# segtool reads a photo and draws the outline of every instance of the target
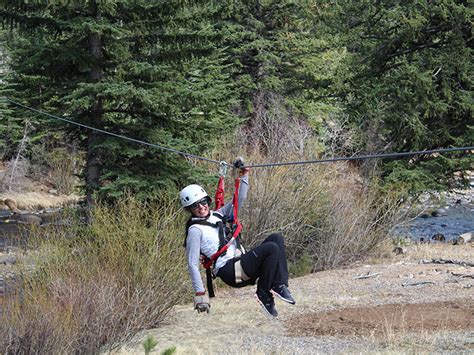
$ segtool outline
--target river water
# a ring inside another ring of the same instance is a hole
[[[415,241],[429,241],[435,234],[441,234],[449,241],[455,239],[461,234],[469,232],[474,232],[474,205],[470,204],[460,205],[446,206],[442,208],[442,212],[440,216],[435,217],[428,214],[423,214],[396,227],[393,232],[393,235],[402,236],[406,236]]]

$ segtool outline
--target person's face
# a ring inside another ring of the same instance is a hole
[[[208,197],[206,197],[194,203],[190,206],[189,205],[189,209],[194,216],[197,217],[206,217],[208,216],[210,211],[209,202],[210,202]]]

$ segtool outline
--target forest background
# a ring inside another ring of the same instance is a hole
[[[136,1],[38,2],[3,1],[0,10],[2,25],[0,95],[22,104],[96,128],[208,158],[231,161],[236,155],[244,155],[250,163],[258,163],[469,146],[474,142],[472,115],[472,11],[467,1],[164,1]],[[28,163],[29,175],[44,177],[59,193],[84,195],[89,206],[100,200],[89,228],[78,223],[68,230],[48,229],[34,231],[47,237],[47,257],[42,257],[20,305],[12,305],[0,333],[6,335],[0,349],[45,352],[93,352],[102,347],[114,348],[136,332],[156,324],[186,293],[185,267],[175,257],[182,254],[181,235],[184,218],[173,199],[185,184],[198,182],[213,190],[217,166],[85,129],[24,110],[6,100],[0,100],[0,159],[7,163],[21,158]],[[354,165],[340,164],[262,169],[252,171],[252,190],[243,212],[246,240],[250,246],[259,242],[269,231],[277,229],[285,232],[293,275],[345,265],[364,256],[386,238],[405,193],[455,188],[468,183],[465,172],[473,166],[472,152],[418,155],[411,158],[362,161]],[[70,305],[59,311],[57,304]],[[10,188],[4,180],[1,189]]]
[[[316,143],[303,154],[319,157],[406,151],[473,145],[472,108],[472,12],[464,1],[392,1],[386,2],[318,1],[147,2],[53,2],[47,5],[6,1],[0,13],[2,20],[2,95],[25,105],[101,129],[194,154],[230,160],[222,151],[222,142],[233,136],[236,128],[244,128],[248,133],[239,137],[243,146],[258,146],[263,154],[271,154],[263,131],[280,123],[287,127],[305,125]],[[29,142],[22,155],[47,167],[59,160],[82,163],[83,186],[90,199],[93,192],[109,197],[118,197],[126,190],[143,197],[155,196],[165,190],[174,193],[188,182],[203,181],[203,172],[181,157],[36,115],[1,101],[0,150],[2,161],[15,158],[26,129]],[[366,176],[378,176],[389,183],[407,183],[416,190],[449,187],[454,184],[452,172],[469,168],[469,154],[417,156],[410,160],[382,161],[376,170],[374,162],[363,162]]]

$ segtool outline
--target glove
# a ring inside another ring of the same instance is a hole
[[[194,309],[195,309],[199,312],[197,313],[205,312],[209,313],[210,309],[209,297],[205,294],[201,295],[195,295],[194,300]]]
[[[240,156],[238,157],[234,160],[233,166],[238,169],[242,168],[244,165],[244,159]]]
[[[239,169],[239,175],[242,176],[248,174],[249,170],[249,168],[242,168],[245,166],[245,162],[243,157],[239,156],[234,161],[233,165],[235,169]]]

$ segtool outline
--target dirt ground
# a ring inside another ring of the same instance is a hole
[[[324,353],[369,352],[433,352],[474,353],[474,267],[464,264],[448,263],[442,264],[429,262],[442,260],[474,262],[474,248],[472,244],[458,246],[444,245],[415,245],[408,248],[408,253],[345,269],[325,271],[290,280],[290,288],[298,303],[293,306],[276,300],[276,305],[280,314],[277,319],[269,319],[261,310],[254,297],[254,287],[239,289],[219,289],[216,298],[211,300],[212,305],[210,314],[198,314],[192,310],[192,304],[176,306],[162,325],[142,333],[118,352],[124,354],[138,354],[143,352],[142,342],[148,336],[155,338],[158,344],[152,353],[160,353],[167,348],[176,347],[176,354],[239,353]]]
[[[465,329],[474,329],[474,300],[468,299],[444,302],[436,302],[416,304],[391,304],[372,307],[357,307],[319,313],[312,313],[300,316],[291,317],[286,323],[288,336],[323,336],[327,335],[340,336],[346,335],[369,336],[377,336],[382,337],[386,335],[388,331],[397,332],[433,332],[451,330],[461,331]]]

